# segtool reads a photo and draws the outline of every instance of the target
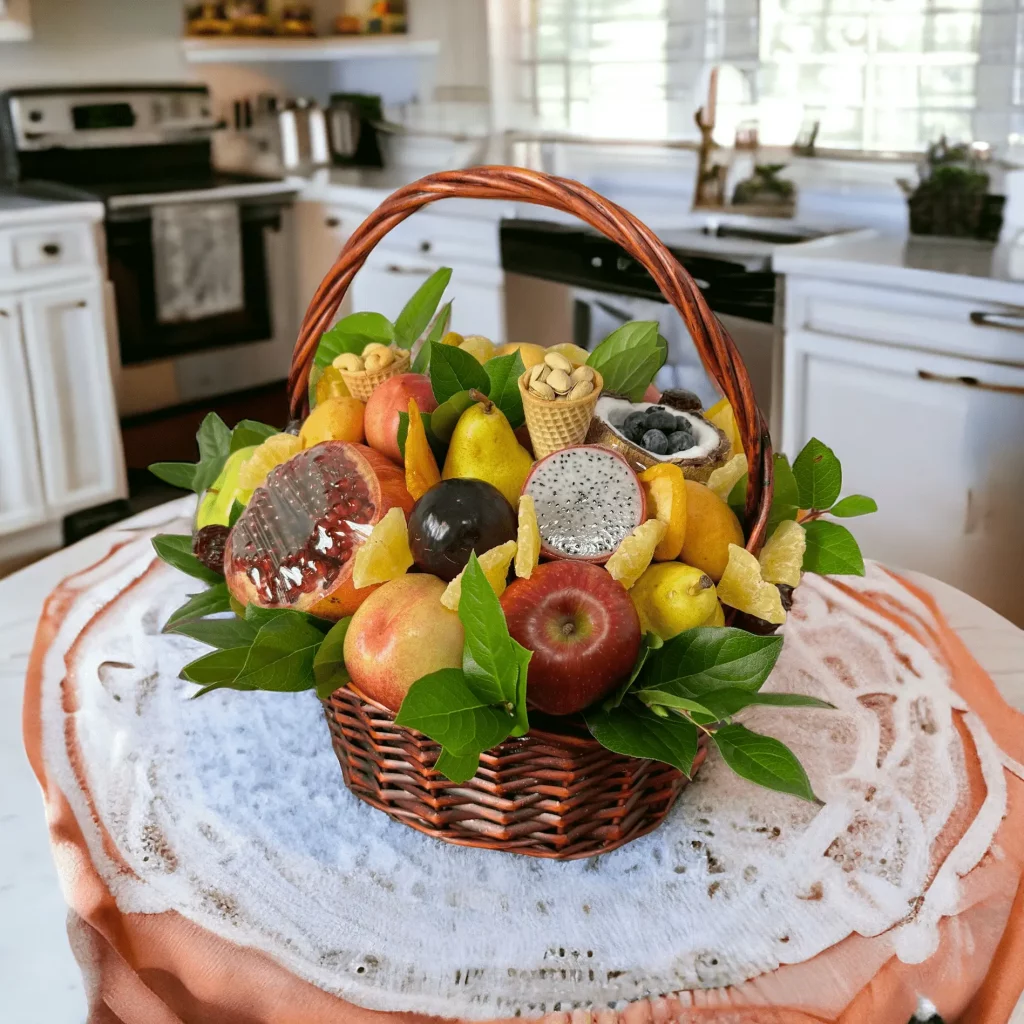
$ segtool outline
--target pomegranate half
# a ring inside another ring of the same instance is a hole
[[[350,581],[355,552],[389,508],[399,506],[408,518],[414,502],[405,486],[404,471],[378,452],[364,445],[339,441],[327,441],[303,451],[271,471],[231,530],[225,550],[225,575],[230,592],[239,602],[267,608],[289,608],[336,620],[352,613],[375,589],[374,585],[356,590]]]

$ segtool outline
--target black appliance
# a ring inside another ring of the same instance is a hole
[[[355,93],[336,93],[331,96],[326,112],[327,127],[332,161],[335,165],[380,169],[385,164],[381,140],[384,122],[381,96],[376,95]]]
[[[282,207],[291,202],[296,187],[282,180],[216,169],[212,159],[212,135],[219,126],[213,117],[208,89],[202,85],[122,85],[112,86],[23,88],[0,94],[0,182],[62,190],[67,198],[96,198],[106,205],[106,237],[109,274],[114,286],[122,365],[137,364],[210,348],[219,348],[272,338],[274,330],[271,291],[268,280],[265,231],[280,229]],[[241,258],[242,300],[232,310],[168,320],[158,314],[153,233],[154,208],[172,204],[237,203]]]

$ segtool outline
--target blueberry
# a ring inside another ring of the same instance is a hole
[[[686,431],[692,433],[693,431],[693,425],[686,417],[677,416],[675,419],[675,426],[673,429],[677,431]]]
[[[667,436],[668,449],[669,453],[675,453],[685,451],[692,447],[694,443],[694,439],[692,433],[688,431],[679,430],[672,433]]]
[[[676,418],[673,414],[663,407],[659,406],[655,406],[648,409],[645,416],[645,420],[648,430],[658,430],[664,432],[672,431],[676,429]]]
[[[643,410],[628,414],[620,428],[620,432],[629,440],[635,443],[640,442],[646,429],[645,422],[646,414]]]
[[[667,437],[661,430],[655,429],[649,429],[644,434],[641,441],[642,446],[648,451],[654,454],[663,455],[668,453],[669,449],[669,443]]]

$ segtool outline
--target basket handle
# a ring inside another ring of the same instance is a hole
[[[395,191],[353,232],[313,297],[303,319],[294,351],[288,384],[292,417],[301,415],[306,410],[308,381],[319,338],[330,326],[353,279],[373,249],[387,233],[420,208],[443,198],[478,198],[530,203],[573,214],[614,242],[647,269],[665,298],[683,318],[706,370],[732,404],[750,469],[747,497],[748,549],[756,552],[762,544],[772,496],[773,470],[771,438],[755,401],[749,376],[734,342],[707,305],[694,281],[654,233],[633,215],[578,182],[516,167],[491,166],[431,174]]]

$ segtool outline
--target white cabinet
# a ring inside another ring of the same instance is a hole
[[[101,284],[97,281],[90,281],[26,293],[21,301],[25,346],[32,389],[46,503],[55,516],[106,502],[124,494],[123,456],[107,348]]]
[[[19,41],[31,39],[32,35],[32,29],[29,8],[29,0],[0,0],[0,43],[7,41]]]
[[[944,355],[917,349],[883,345],[806,330],[789,330],[785,337],[785,399],[782,449],[792,456],[814,435],[835,449],[843,464],[844,493],[865,493],[878,500],[879,513],[844,522],[856,535],[866,555],[890,565],[923,571],[964,590],[1013,620],[1024,625],[1024,533],[1020,526],[1024,504],[1024,367]]]
[[[44,521],[47,515],[43,494],[31,392],[23,342],[19,304],[13,295],[0,295],[0,437],[4,446],[0,461],[0,535],[33,526]]]
[[[298,242],[297,257],[298,302],[300,315],[304,314],[323,279],[336,260],[353,229],[365,218],[365,212],[351,207],[331,205],[314,201],[301,201],[295,204],[295,213]],[[343,316],[352,311],[352,296],[346,296],[339,314]]]

